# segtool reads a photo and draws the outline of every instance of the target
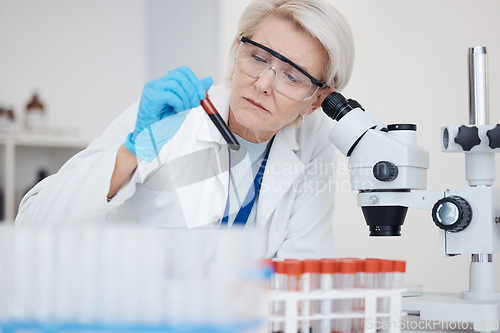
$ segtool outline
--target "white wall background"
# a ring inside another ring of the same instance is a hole
[[[144,82],[185,61],[203,76],[212,75],[220,83],[226,65],[228,48],[236,29],[237,18],[249,0],[174,1],[170,0],[72,0],[1,0],[0,9],[0,104],[13,106],[20,112],[34,89],[38,89],[49,108],[52,123],[77,127],[82,134],[97,136],[119,112],[139,97]],[[497,0],[328,0],[343,13],[351,24],[356,42],[356,58],[353,76],[344,94],[359,101],[387,123],[410,122],[418,124],[418,143],[430,151],[431,165],[428,175],[428,190],[439,191],[447,187],[467,186],[464,177],[464,158],[460,155],[440,153],[440,127],[449,124],[468,124],[467,49],[471,46],[486,46],[489,53],[490,123],[500,123],[500,52],[498,15],[500,4]],[[426,291],[459,291],[467,289],[469,256],[446,258],[439,257],[437,230],[427,211],[410,210],[403,228],[403,236],[396,238],[370,238],[360,210],[356,205],[356,194],[349,191],[346,159],[339,155],[339,187],[334,224],[337,256],[381,257],[407,259],[408,265],[407,282],[422,283]],[[201,47],[205,52],[196,54]],[[208,20],[202,24],[196,20]],[[189,8],[180,6],[184,2]]]
[[[147,74],[146,80],[156,79],[170,70],[179,66],[186,65],[190,67],[196,75],[200,77],[211,76],[218,81],[220,72],[218,55],[221,51],[220,43],[221,39],[213,37],[219,35],[220,25],[220,12],[221,4],[219,0],[185,0],[181,1],[157,0],[147,0],[147,29],[146,33],[147,47],[147,58],[146,62]]]
[[[78,128],[81,134],[95,136],[124,108],[140,97],[140,93],[146,71],[146,41],[145,37],[146,21],[146,8],[141,1],[131,0],[111,0],[107,1],[91,0],[64,1],[58,0],[3,0],[0,4],[0,104],[13,105],[20,121],[23,115],[24,107],[34,90],[38,91],[48,110],[51,124]]]

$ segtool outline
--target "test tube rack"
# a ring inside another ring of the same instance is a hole
[[[348,319],[362,319],[364,324],[361,331],[365,333],[387,332],[392,333],[399,333],[401,330],[400,326],[401,320],[403,314],[401,310],[402,296],[404,289],[368,289],[357,288],[353,289],[331,290],[315,290],[307,292],[295,291],[271,291],[269,295],[269,306],[275,302],[282,302],[283,306],[283,311],[278,315],[270,315],[268,319],[268,327],[274,323],[284,323],[284,328],[283,333],[298,333],[300,326],[300,322],[305,320],[311,323],[323,320]],[[325,302],[333,301],[335,300],[362,300],[364,305],[362,310],[340,313],[332,310],[330,313],[323,313],[301,314],[299,310],[303,302],[312,301]],[[382,299],[388,300],[387,312],[379,312],[377,302]]]

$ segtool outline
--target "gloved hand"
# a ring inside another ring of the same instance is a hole
[[[129,134],[125,142],[126,148],[143,161],[151,162],[157,156],[161,149],[176,133],[190,110],[200,105],[200,101],[205,98],[206,94],[210,87],[213,83],[213,79],[209,77],[199,80],[188,67],[184,66],[171,71],[165,75],[156,80],[151,81],[145,84],[140,103],[135,127],[134,131]]]

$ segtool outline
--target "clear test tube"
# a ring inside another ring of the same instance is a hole
[[[302,264],[300,260],[292,259],[285,260],[287,280],[287,286],[288,286],[287,290],[291,292],[299,291],[300,287],[300,283],[302,275]],[[301,306],[300,302],[297,303],[298,308],[297,310],[300,317],[301,314]],[[297,323],[298,327],[301,327],[301,323],[300,321]],[[286,331],[286,324],[285,329]]]
[[[380,262],[380,270],[378,280],[378,287],[382,289],[391,289],[393,285],[393,261],[381,259]],[[381,297],[378,301],[378,312],[389,313],[390,307],[390,297]],[[381,322],[379,326],[381,328],[379,332],[386,332],[390,330],[390,326],[389,317],[381,317],[380,320]]]
[[[301,276],[302,278],[302,264],[300,260],[292,259],[287,259],[285,261],[287,280],[288,291],[299,291]]]
[[[378,276],[380,272],[380,264],[378,259],[364,259],[363,262],[363,273],[364,277],[363,282],[363,288],[368,289],[374,289],[378,288]],[[364,330],[364,324],[362,326],[361,332],[365,331]],[[363,303],[363,312],[365,308],[365,306]],[[364,322],[364,317],[362,321]],[[364,304],[364,298],[363,301]]]
[[[341,289],[339,288],[342,284],[342,276],[340,272],[340,261],[344,259],[334,259],[333,263],[334,267],[334,273],[332,274],[333,284],[333,289]],[[331,299],[332,307],[332,312],[334,313],[338,313],[340,309],[340,300],[338,299],[333,299],[332,301]],[[332,331],[336,331],[336,321],[337,320],[333,319],[330,321],[331,329]]]
[[[272,279],[274,279],[276,267],[275,262],[271,259],[264,259],[260,261],[260,265],[262,268],[262,273],[264,278],[267,282],[266,289],[273,289],[273,284]]]
[[[350,261],[354,261],[356,264],[355,283],[354,288],[362,288],[363,286],[363,277],[364,279],[363,264],[364,260],[359,258],[351,257],[347,257],[349,258],[344,258],[338,259],[341,261],[346,260]]]
[[[274,261],[274,271],[275,269],[273,276],[271,280],[271,286],[273,290],[285,290],[287,289],[286,280],[286,269],[285,262],[283,261]]]
[[[392,287],[398,289],[399,289],[403,288],[404,284],[404,274],[406,270],[406,261],[397,260],[393,260],[393,278]]]
[[[287,280],[286,269],[286,265],[284,261],[275,261],[274,264],[275,268],[275,272],[271,280],[271,284],[272,290],[282,291],[286,291],[288,289]],[[271,314],[277,316],[284,316],[284,301],[273,301],[271,304]],[[269,326],[269,331],[273,333],[280,333],[284,332],[284,321],[278,321],[276,322],[271,322]]]
[[[388,260],[382,259],[378,262],[380,262],[380,270],[378,282],[378,287],[380,288],[387,289],[392,288],[393,280],[393,260]]]
[[[321,261],[314,259],[306,259],[302,261],[302,269],[303,273],[300,282],[300,290],[303,292],[310,292],[319,289],[320,285],[320,265]],[[319,312],[319,302],[308,300],[303,300],[301,308],[301,314],[304,316],[309,316]],[[311,328],[311,320],[303,320],[301,323],[301,332],[310,332]]]
[[[354,288],[360,289],[364,287],[364,276],[365,274],[363,269],[364,267],[364,260],[357,258],[353,259],[356,263],[356,271],[354,284]],[[359,333],[363,332],[364,318],[354,318],[353,321],[353,326],[351,332],[355,333]],[[353,311],[355,312],[362,313],[364,309],[364,298],[358,298],[353,300]]]
[[[363,288],[369,289],[373,289],[378,288],[378,275],[380,272],[380,263],[378,259],[365,259],[363,262],[363,271],[364,275]]]
[[[354,288],[363,288],[364,282],[363,260],[358,258],[355,258],[351,260],[354,260],[356,264],[356,266],[355,283]]]
[[[336,288],[343,290],[348,289],[353,289],[355,286],[355,280],[357,269],[357,265],[355,260],[344,259],[339,261],[339,270],[337,284]],[[352,332],[353,322],[352,318],[342,318],[335,321],[334,327],[335,331],[344,333],[348,333]],[[338,309],[336,312],[340,314],[347,314],[353,311],[354,304],[353,299],[342,299],[338,301]]]
[[[337,261],[334,259],[322,259],[320,265],[320,290],[329,291],[333,289],[333,275],[335,272],[335,266]],[[330,319],[321,319],[313,322],[313,333],[319,332],[322,333],[331,333],[332,328]],[[324,315],[330,315],[333,311],[332,306],[332,302],[329,298],[324,300],[320,300],[320,313]]]

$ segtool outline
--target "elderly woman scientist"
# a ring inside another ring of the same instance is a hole
[[[145,85],[141,100],[123,112],[88,148],[71,158],[58,172],[39,183],[22,198],[16,224],[49,224],[130,222],[175,228],[224,227],[239,224],[265,230],[267,237],[266,257],[326,257],[332,255],[332,226],[334,183],[334,147],[326,140],[333,123],[321,112],[314,112],[330,92],[344,88],[350,76],[354,54],[352,37],[349,26],[338,12],[322,0],[255,0],[245,9],[239,22],[239,29],[232,48],[232,60],[227,84],[212,87],[211,78],[199,80],[186,66],[176,69]],[[243,147],[238,152],[230,149],[199,104],[207,91],[217,109]]]

